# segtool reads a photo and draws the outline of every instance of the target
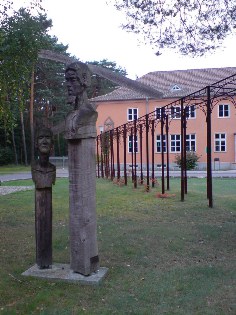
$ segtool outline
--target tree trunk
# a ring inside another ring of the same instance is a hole
[[[60,139],[60,135],[58,132],[57,136],[58,148],[58,156],[61,156],[61,148]]]
[[[24,156],[25,166],[28,166],[27,152],[26,147],[25,133],[24,120],[23,113],[21,109],[20,112],[20,119],[21,123],[22,135],[22,140],[23,146]]]
[[[14,130],[12,126],[12,139],[14,154],[15,160],[15,164],[18,165],[18,161],[16,147],[15,141]]]
[[[4,136],[5,148],[7,145],[7,133],[6,126],[4,123]]]
[[[29,110],[30,118],[30,123],[31,141],[31,161],[35,160],[34,159],[34,68],[33,68],[31,77],[31,81],[30,98],[30,106]]]

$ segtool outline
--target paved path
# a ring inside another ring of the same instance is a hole
[[[21,191],[29,190],[33,190],[34,189],[34,185],[28,186],[4,186],[4,182],[17,180],[21,180],[30,179],[32,178],[31,173],[32,172],[22,172],[24,173],[6,174],[0,174],[0,196],[3,195],[5,195],[16,192]],[[57,177],[68,177],[68,171],[66,170],[61,169],[57,170]]]
[[[24,173],[6,174],[0,174],[0,195],[3,195],[23,190],[30,190],[34,189],[34,185],[30,186],[4,186],[4,182],[17,180],[21,180],[30,179],[32,178],[31,173],[32,172],[22,172]],[[236,178],[236,170],[232,170],[228,171],[213,171],[213,177],[224,178]],[[188,171],[188,177],[203,178],[207,177],[206,176],[206,171]],[[58,179],[59,178],[68,177],[68,170],[66,169],[57,169],[56,174]],[[173,177],[180,177],[181,174],[180,171],[170,171],[170,176]],[[159,171],[155,172],[155,176],[160,178],[161,177],[161,173],[162,172]]]
[[[23,172],[25,173],[7,174],[0,174],[0,180],[3,186],[3,183],[9,181],[18,180],[31,179],[31,172]],[[224,178],[236,178],[236,170],[228,170],[226,171],[213,171],[212,174],[213,177]],[[207,175],[206,171],[188,171],[187,175],[190,177],[205,178]],[[68,176],[68,170],[66,169],[57,169],[56,174],[57,178],[69,177]],[[170,176],[173,177],[180,177],[181,175],[180,171],[170,171]],[[161,177],[161,171],[156,171],[155,174],[156,177]],[[151,171],[150,174],[151,176]]]
[[[1,174],[0,172],[0,181],[1,181],[3,185],[3,183],[8,181],[19,180],[32,179],[31,172],[20,172],[22,173],[8,174]],[[57,178],[64,177],[68,177],[68,170],[64,169],[58,169],[56,172],[56,174]]]

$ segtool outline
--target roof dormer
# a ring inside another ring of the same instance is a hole
[[[180,91],[181,89],[176,83],[171,89],[171,91]]]

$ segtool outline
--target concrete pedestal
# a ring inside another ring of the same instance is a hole
[[[99,285],[103,279],[104,279],[107,274],[108,270],[108,268],[104,267],[100,267],[100,269],[96,272],[95,272],[88,276],[85,276],[81,274],[73,272],[70,268],[69,264],[61,264],[57,263],[59,264],[53,264],[51,269],[39,269],[37,265],[35,265],[30,268],[21,274],[24,276],[29,276],[51,280],[57,280],[64,281],[81,284],[88,285]]]

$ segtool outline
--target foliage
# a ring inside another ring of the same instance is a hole
[[[64,80],[64,65],[54,62],[42,60],[38,60],[38,51],[41,49],[50,49],[62,53],[66,52],[67,46],[58,43],[56,37],[51,37],[47,33],[52,24],[45,14],[38,13],[32,16],[30,8],[22,8],[17,11],[13,11],[10,16],[6,14],[1,16],[1,20],[0,39],[1,43],[0,56],[1,65],[0,72],[0,87],[1,91],[0,100],[0,118],[1,126],[4,126],[5,140],[9,141],[12,131],[19,131],[15,128],[21,124],[19,117],[19,112],[24,112],[24,118],[26,131],[26,135],[30,135],[29,122],[29,110],[30,88],[33,72],[35,73],[34,90],[35,95],[34,100],[34,112],[37,120],[51,126],[57,121],[65,117],[65,96],[64,89],[62,88]],[[42,2],[41,1],[32,1],[31,6],[35,3]],[[30,138],[26,140],[27,148],[30,141]],[[22,141],[17,142],[18,150]],[[15,132],[16,137],[19,135]]]
[[[116,8],[124,12],[126,16],[126,23],[122,26],[125,30],[143,35],[145,42],[149,42],[157,50],[156,54],[160,56],[162,49],[167,48],[177,49],[183,54],[202,55],[209,51],[212,51],[219,47],[225,38],[230,34],[235,34],[236,22],[236,0],[172,0],[174,1],[164,0],[161,1],[157,0],[148,1],[138,0],[113,0],[109,2],[115,3]]]
[[[14,160],[14,153],[12,149],[13,148],[7,147],[0,147],[0,165],[6,165],[12,163]]]
[[[196,152],[192,151],[187,151],[186,154],[186,169],[188,170],[192,170],[196,168],[198,160],[200,159],[200,156],[197,155]],[[175,162],[181,169],[182,163],[181,155],[176,155],[175,158]]]
[[[103,154],[107,154],[105,155],[109,154],[110,150],[111,143],[110,142],[110,134],[109,132],[105,132],[101,134],[101,146]]]
[[[2,44],[2,49],[0,53],[1,67],[1,72],[2,76],[1,80],[1,84],[7,83],[8,87],[6,91],[6,96],[10,101],[17,100],[19,106],[24,108],[26,101],[29,97],[29,88],[32,70],[38,57],[38,51],[43,47],[48,47],[48,38],[46,35],[48,28],[51,27],[51,20],[48,20],[46,16],[41,14],[37,16],[32,16],[23,8],[22,8],[11,16],[2,21],[1,27],[4,37]]]
[[[16,122],[20,115],[20,118],[25,164],[27,164],[27,152],[25,134],[25,130],[24,113],[30,98],[30,89],[32,73],[34,69],[38,56],[39,49],[49,47],[49,43],[47,35],[48,28],[51,27],[51,20],[47,19],[46,15],[40,13],[35,16],[31,15],[30,9],[21,8],[17,11],[13,11],[9,16],[6,14],[1,17],[1,41],[0,60],[1,64],[0,75],[0,88],[2,92],[0,100],[0,120],[2,120],[4,124],[6,132],[10,132],[13,133]]]
[[[59,122],[64,119],[65,116],[70,109],[66,103],[66,90],[64,84],[64,74],[65,68],[64,64],[49,60],[39,59],[36,64],[35,77],[35,88],[34,105],[35,117],[38,121],[42,122],[43,119],[45,124],[51,127]],[[58,52],[65,55],[68,47],[58,43],[56,38],[50,38],[51,50]]]
[[[101,77],[97,75],[93,75],[92,78],[91,86],[88,90],[88,97],[91,98],[97,96],[106,94],[112,92],[116,87],[117,89],[117,85],[111,81]],[[112,71],[121,75],[126,76],[127,74],[126,70],[116,64],[116,62],[109,61],[106,59],[104,59],[100,61],[90,61],[86,63],[106,68]]]
[[[8,0],[1,0],[0,7],[0,22],[3,20],[8,18],[12,13],[13,10],[14,12],[14,1]],[[25,9],[28,13],[37,12],[44,12],[44,10],[41,4],[42,0],[29,0],[27,6],[25,2],[24,3]]]
[[[171,179],[171,193],[175,193],[177,197],[161,199],[155,198],[156,189],[145,195],[141,186],[135,190],[132,185],[120,187],[102,179],[97,181],[97,203],[98,243],[101,266],[109,268],[108,274],[99,287],[80,285],[72,283],[22,276],[21,274],[35,263],[34,214],[33,208],[34,200],[34,190],[0,196],[1,208],[1,222],[0,245],[1,258],[0,281],[1,300],[0,307],[2,315],[17,314],[53,314],[57,315],[82,314],[202,314],[207,315],[234,314],[236,289],[235,268],[235,225],[236,183],[235,179],[214,179],[214,197],[216,208],[207,208],[206,187],[205,179],[190,179],[188,181],[189,190],[184,202],[180,202],[180,179]],[[69,263],[68,200],[68,179],[58,179],[53,187],[53,260],[58,263]],[[28,186],[33,184],[32,181],[16,181],[6,184]]]
[[[53,61],[48,60],[38,59],[38,51],[41,49],[47,49],[68,55],[66,46],[59,44],[57,38],[48,35],[48,30],[52,25],[52,21],[48,19],[41,5],[41,0],[33,0],[29,2],[29,6],[14,12],[13,2],[9,0],[3,0],[0,5],[0,88],[1,92],[0,99],[0,128],[4,135],[0,140],[1,145],[11,144],[13,138],[17,138],[16,144],[18,157],[29,156],[29,144],[31,140],[29,136],[32,129],[31,118],[30,95],[30,85],[33,81],[34,86],[34,122],[44,123],[50,127],[56,125],[62,121],[70,109],[66,103],[65,99],[66,95],[64,83],[64,65]],[[93,75],[91,88],[89,91],[89,97],[108,93],[114,89],[116,85],[107,80]],[[112,62],[105,60],[89,62],[110,69],[123,75],[126,75],[126,71]],[[64,137],[58,136],[55,143],[56,154],[62,155],[66,155],[66,147]],[[20,139],[20,134],[26,134],[26,140]],[[34,72],[34,82],[31,77]]]
[[[102,158],[101,156],[100,159],[101,162],[101,158],[103,159],[104,167],[105,176],[108,177],[110,172],[110,159],[112,158],[110,155],[111,150],[110,133],[108,132],[103,132],[105,133],[101,133],[100,138],[101,144]]]

